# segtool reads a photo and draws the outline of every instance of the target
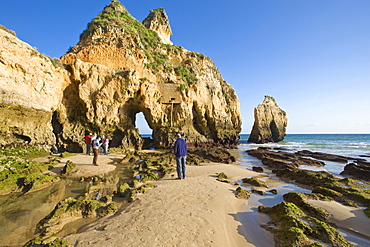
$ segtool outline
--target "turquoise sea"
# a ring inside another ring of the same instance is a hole
[[[252,225],[247,222],[257,221],[260,224],[267,223],[260,220],[263,214],[258,213],[258,207],[263,205],[270,207],[284,201],[283,195],[289,192],[311,192],[311,190],[294,183],[281,180],[273,174],[271,170],[264,166],[260,160],[247,154],[245,150],[254,149],[258,147],[276,147],[283,148],[284,151],[293,152],[301,150],[309,150],[315,152],[321,152],[340,155],[352,158],[361,158],[370,161],[370,134],[288,134],[283,141],[276,143],[259,144],[247,143],[249,134],[241,134],[238,149],[234,151],[237,159],[237,164],[251,171],[253,166],[260,166],[264,168],[264,174],[258,178],[268,183],[269,187],[279,190],[278,195],[269,195],[271,194],[260,195],[253,193],[248,201],[248,205],[255,214],[248,214],[248,219],[242,221],[243,226],[250,231],[254,231],[259,235],[261,239],[271,239],[271,234],[262,229],[252,229]],[[326,171],[338,177],[341,177],[340,173],[342,172],[346,164],[328,161],[324,161],[326,166],[320,167],[299,166],[302,169],[322,171]],[[355,246],[370,246],[370,240],[367,238],[342,229],[338,229],[342,236],[352,243]],[[266,246],[268,245],[257,242],[252,243],[256,246]],[[275,246],[272,241],[268,246]]]
[[[238,148],[241,155],[238,160],[242,166],[248,167],[253,166],[262,166],[261,162],[250,156],[245,153],[246,150],[253,149],[259,147],[277,147],[287,149],[287,151],[295,152],[301,150],[309,150],[315,152],[320,152],[345,156],[355,159],[360,158],[364,159],[370,162],[370,134],[288,134],[283,141],[277,143],[257,144],[247,142],[249,134],[241,134]],[[320,168],[310,167],[299,167],[303,169],[316,170],[323,170],[333,174],[339,177],[346,164],[334,162],[325,161],[325,166]]]
[[[316,152],[322,152],[352,157],[355,158],[362,158],[366,159],[370,162],[370,134],[289,134],[285,137],[283,141],[277,143],[259,144],[253,144],[247,142],[249,135],[247,134],[240,134],[239,149],[248,149],[255,148],[261,146],[280,147],[289,149],[294,150],[308,150]]]

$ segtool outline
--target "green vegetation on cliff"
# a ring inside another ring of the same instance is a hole
[[[0,29],[1,29],[15,36],[16,36],[16,35],[15,31],[8,29],[4,26],[2,25],[0,25]]]
[[[133,17],[120,2],[116,0],[112,0],[110,5],[106,6],[102,12],[89,23],[86,30],[81,34],[80,39],[82,40],[87,38],[99,30],[106,32],[114,30],[120,33],[119,37],[116,37],[114,43],[117,47],[121,47],[125,43],[129,44],[132,48],[142,50],[147,59],[145,67],[155,72],[162,71],[169,73],[174,72],[185,83],[190,85],[196,82],[196,77],[191,65],[187,64],[188,60],[183,64],[174,66],[169,58],[169,54],[175,55],[185,51],[181,47],[174,45],[162,43],[158,35],[155,31],[149,29]],[[168,24],[161,14],[163,11],[162,7],[151,11],[150,15],[155,15],[158,22],[162,25]],[[188,52],[190,57],[197,59],[204,59],[205,55],[193,52]],[[97,42],[112,42],[112,38],[107,39],[102,36],[94,41]]]
[[[183,81],[189,85],[191,85],[195,83],[196,81],[197,80],[195,75],[190,71],[193,69],[186,67],[188,66],[179,66],[175,68],[175,72],[182,80]]]

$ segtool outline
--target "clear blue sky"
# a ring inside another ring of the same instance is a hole
[[[171,39],[174,44],[182,46],[189,50],[205,54],[213,60],[227,82],[235,88],[239,97],[243,124],[243,133],[250,133],[253,123],[253,108],[262,102],[265,95],[273,96],[281,108],[287,112],[288,120],[287,133],[370,133],[370,0],[232,0],[228,1],[194,0],[183,1],[163,0],[122,0],[121,2],[135,18],[141,21],[149,14],[149,10],[163,7],[168,14],[173,32]],[[51,1],[41,0],[24,0],[12,1],[0,0],[0,23],[10,29],[14,30],[19,38],[35,47],[41,52],[52,57],[59,57],[78,42],[79,36],[88,24],[110,1],[106,0]]]

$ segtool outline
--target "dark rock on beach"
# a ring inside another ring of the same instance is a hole
[[[264,170],[262,167],[258,167],[254,166],[253,165],[252,170],[256,172],[262,173]]]
[[[262,163],[272,168],[291,167],[298,167],[302,165],[311,166],[323,166],[326,164],[321,161],[309,158],[303,157],[304,156],[297,152],[295,153],[283,151],[267,148],[259,148],[257,149],[249,150],[246,152],[250,155],[262,160]]]
[[[306,150],[304,150],[296,152],[297,155],[304,156],[312,157],[313,158],[322,160],[333,161],[337,162],[346,163],[347,162],[349,158],[343,156],[330,154],[318,152],[314,152]]]
[[[370,181],[370,165],[364,164],[349,163],[344,168],[344,172],[343,170],[340,174],[342,175],[349,176],[356,178],[365,180]]]
[[[225,148],[189,148],[187,156],[188,161],[193,164],[198,165],[202,162],[213,162],[230,164],[236,161],[235,157],[231,155],[231,153]]]

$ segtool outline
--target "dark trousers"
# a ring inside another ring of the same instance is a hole
[[[93,165],[99,165],[97,163],[99,151],[99,149],[93,149],[94,156],[93,159]]]

